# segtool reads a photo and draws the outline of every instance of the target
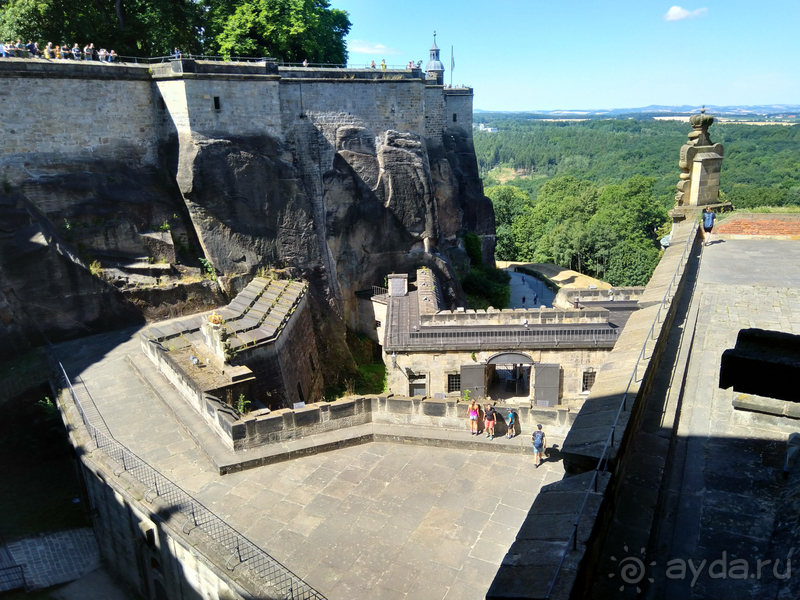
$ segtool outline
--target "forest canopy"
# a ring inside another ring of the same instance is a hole
[[[42,48],[48,42],[72,45],[77,42],[81,48],[89,42],[115,51],[122,56],[165,56],[178,46],[184,53],[247,57],[269,57],[291,62],[345,63],[347,59],[345,37],[351,26],[347,11],[331,8],[329,0],[4,0],[0,0],[0,38],[4,41],[19,39],[37,41]]]
[[[669,232],[668,210],[674,205],[675,186],[679,179],[678,153],[692,127],[685,123],[649,120],[591,120],[579,122],[543,122],[524,115],[480,115],[481,120],[500,130],[495,133],[475,131],[476,153],[487,196],[492,200],[495,210],[497,236],[496,259],[555,263],[618,285],[644,285],[649,279],[661,254],[660,238]],[[712,126],[711,139],[726,146],[721,178],[721,196],[738,208],[800,204],[800,126],[757,126],[726,124]]]

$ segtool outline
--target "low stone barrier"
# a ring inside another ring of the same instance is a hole
[[[231,419],[229,411],[220,410],[218,400],[206,399],[206,410],[209,414],[214,410],[216,418],[207,420],[233,450],[243,450],[369,423],[391,424],[465,431],[468,420],[468,403],[457,398],[443,399],[386,395],[348,396],[333,402],[311,403],[302,408],[253,411],[240,420]],[[498,419],[496,435],[506,435],[508,415],[512,410],[517,413],[516,434],[530,434],[539,423],[553,436],[564,437],[577,414],[566,407],[547,408],[539,407],[507,407],[499,404],[496,408]]]

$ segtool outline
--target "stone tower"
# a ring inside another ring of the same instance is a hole
[[[676,196],[676,206],[695,207],[718,203],[721,166],[723,158],[724,150],[722,144],[713,144],[709,136],[708,130],[714,121],[714,117],[705,113],[705,107],[703,107],[700,114],[694,115],[689,119],[693,129],[689,136],[689,141],[681,147],[679,164],[682,170]]]
[[[437,85],[443,85],[444,66],[440,59],[440,50],[436,43],[436,32],[434,32],[434,40],[433,45],[430,50],[430,58],[425,68],[427,73],[428,79],[436,79]]]

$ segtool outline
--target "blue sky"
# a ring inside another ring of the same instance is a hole
[[[366,64],[372,59],[403,66],[410,60],[427,62],[434,29],[446,68],[445,79],[449,83],[450,47],[454,46],[456,66],[452,82],[475,87],[475,108],[486,110],[529,110],[625,108],[656,104],[683,105],[800,104],[800,0],[692,0],[678,4],[648,0],[496,0],[492,2],[417,0],[378,2],[374,0],[331,0],[332,7],[348,10],[353,26],[347,38],[351,64]]]

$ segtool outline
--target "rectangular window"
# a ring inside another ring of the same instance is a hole
[[[591,371],[587,371],[583,373],[582,390],[584,392],[590,391],[595,381],[596,374],[593,370]]]
[[[448,377],[448,390],[447,388],[448,393],[453,392],[461,392],[461,374],[449,374]]]
[[[453,115],[453,122],[457,122],[457,115],[455,112]]]
[[[221,108],[220,101],[220,97],[218,96],[214,96],[213,101],[214,99],[214,109],[216,110],[220,110]]]
[[[381,327],[382,325],[381,321],[377,320],[375,322],[375,327],[376,329]]]
[[[426,378],[417,378],[409,380],[409,396],[426,396]]]

